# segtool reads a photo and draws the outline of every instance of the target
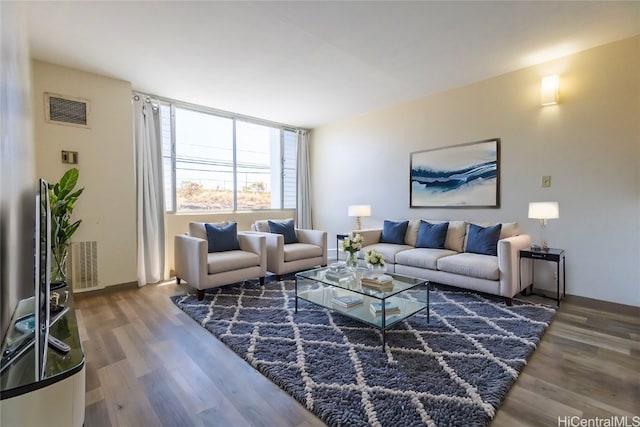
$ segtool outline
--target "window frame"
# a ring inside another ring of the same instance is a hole
[[[170,153],[171,175],[162,179],[171,179],[171,206],[165,206],[165,214],[193,214],[230,212],[234,213],[241,212],[254,212],[288,210],[293,208],[284,207],[285,203],[285,132],[292,132],[295,138],[297,132],[302,129],[293,126],[242,115],[198,105],[141,93],[133,92],[142,96],[152,96],[159,100],[160,105],[169,106],[170,138]],[[234,187],[233,196],[233,208],[229,210],[177,210],[176,147],[176,111],[179,108],[232,120],[233,132],[233,182]],[[280,147],[279,160],[280,191],[279,208],[257,209],[238,209],[237,139],[236,122],[240,121],[272,128],[279,130]],[[298,174],[297,163],[294,167],[297,181]],[[161,108],[161,124],[164,120]],[[296,153],[297,153],[297,145],[294,141]],[[163,149],[162,158],[166,157]],[[295,198],[299,197],[296,190]]]

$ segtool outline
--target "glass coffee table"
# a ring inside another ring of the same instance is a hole
[[[426,280],[390,273],[384,273],[392,278],[391,283],[383,290],[363,284],[362,279],[369,272],[365,269],[360,267],[352,273],[337,276],[330,273],[327,267],[300,272],[295,275],[295,312],[298,313],[298,298],[339,313],[382,330],[382,351],[386,346],[386,330],[398,323],[423,310],[427,309],[427,319],[429,322],[429,285]],[[422,285],[425,292],[407,292],[416,289]]]

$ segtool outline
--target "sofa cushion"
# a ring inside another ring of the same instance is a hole
[[[208,243],[208,253],[216,252],[220,252],[234,250],[239,250],[240,248],[237,236],[237,223],[231,222],[224,226],[220,226],[213,224],[205,223],[205,227]]]
[[[437,270],[437,261],[441,258],[457,254],[457,252],[445,249],[416,248],[414,249],[405,250],[396,254],[395,259],[397,264],[426,269]]]
[[[502,239],[515,236],[520,234],[519,224],[516,222],[512,222],[508,223],[501,223],[500,239]],[[496,223],[484,222],[476,222],[475,224],[483,227],[487,227],[491,226],[496,225]]]
[[[437,224],[433,224],[425,221],[421,221],[418,235],[416,243],[416,247],[421,248],[444,249],[444,245],[446,238],[449,223],[445,222]]]
[[[193,237],[199,238],[204,240],[208,240],[204,222],[189,222],[189,235]],[[223,222],[215,223],[210,223],[210,224],[222,227],[229,224],[228,220]]]
[[[443,257],[437,260],[437,266],[439,270],[451,273],[467,276],[490,280],[499,280],[500,275],[497,256],[484,255],[472,253],[459,253],[459,254]]]
[[[208,274],[214,274],[247,268],[261,265],[260,264],[260,256],[252,252],[249,252],[238,250],[233,251],[217,252],[207,254]]]
[[[387,263],[394,264],[396,259],[396,254],[402,251],[409,250],[415,248],[413,246],[405,245],[401,245],[385,243],[376,243],[378,244],[369,245],[363,248],[359,253],[359,258],[363,259],[365,253],[369,250],[373,250],[383,255]]]
[[[319,246],[303,243],[294,243],[285,245],[283,249],[284,255],[284,261],[287,262],[295,261],[297,260],[318,257],[322,256],[322,248]]]
[[[268,220],[269,232],[284,235],[284,244],[298,243],[293,219],[281,222]]]
[[[416,246],[419,230],[422,220],[409,220],[409,222],[406,233],[405,238],[405,244],[412,246]]]
[[[405,236],[409,222],[410,221],[403,221],[395,222],[397,221],[384,220],[383,228],[380,240],[380,243],[385,243],[398,244],[405,245]]]
[[[469,226],[466,249],[466,252],[488,255],[497,256],[497,243],[500,236],[501,224],[489,227],[481,227],[475,224],[470,224]]]

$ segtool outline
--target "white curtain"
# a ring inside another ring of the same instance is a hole
[[[143,286],[149,283],[155,283],[165,279],[164,274],[165,248],[164,202],[162,164],[162,144],[159,105],[148,97],[134,94],[133,101],[135,144],[135,157],[137,200],[137,269],[138,285]]]
[[[304,229],[312,229],[311,201],[311,186],[310,179],[309,150],[308,146],[309,140],[309,131],[297,130],[296,134],[297,144],[297,204],[296,219],[297,227]]]

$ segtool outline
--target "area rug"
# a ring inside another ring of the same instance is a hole
[[[425,310],[387,330],[387,346],[383,352],[381,332],[340,314],[300,300],[298,314],[294,312],[295,303],[294,280],[274,281],[261,287],[256,281],[206,291],[204,300],[199,302],[194,294],[171,297],[175,304],[263,374],[308,408],[329,426],[487,426],[556,314],[554,308],[514,300],[512,307],[505,306],[503,298],[433,286],[430,295],[430,323]]]

